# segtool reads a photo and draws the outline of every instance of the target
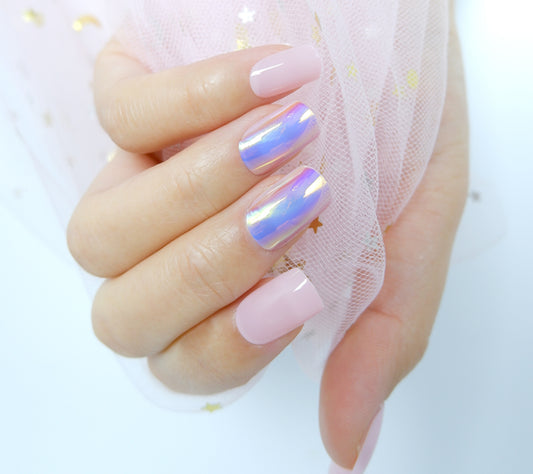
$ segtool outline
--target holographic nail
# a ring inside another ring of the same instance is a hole
[[[331,194],[329,186],[322,175],[310,167],[299,167],[291,172],[272,188],[257,199],[248,210],[246,217],[247,228],[252,236],[264,249],[271,250],[285,244],[308,226],[328,206],[331,199]]]
[[[296,102],[266,117],[247,131],[239,144],[240,155],[244,163],[253,174],[260,175],[268,173],[281,166],[295,156],[319,135],[319,127],[314,113],[303,103]]]

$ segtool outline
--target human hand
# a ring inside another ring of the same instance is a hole
[[[443,291],[453,242],[466,199],[468,187],[468,124],[465,89],[459,41],[452,15],[449,49],[447,96],[437,143],[423,179],[415,193],[397,221],[387,231],[384,237],[387,259],[384,283],[379,295],[348,331],[329,358],[322,378],[320,408],[320,418],[322,437],[327,450],[334,461],[349,472],[332,465],[331,474],[351,472],[362,473],[368,463],[378,437],[382,415],[382,404],[399,382],[414,368],[425,352]]]
[[[151,75],[137,61],[127,56],[119,43],[112,40],[98,58],[95,75],[95,102],[101,124],[120,148],[113,160],[102,170],[80,202],[71,219],[67,233],[69,247],[76,260],[90,273],[107,278],[95,297],[92,313],[93,327],[98,338],[119,354],[135,357],[147,356],[152,373],[170,388],[181,393],[200,394],[216,393],[244,384],[273,359],[296,336],[303,322],[322,309],[321,299],[302,271],[295,269],[266,283],[262,278],[326,207],[330,199],[328,185],[320,174],[302,166],[285,177],[269,176],[311,142],[319,134],[315,116],[302,103],[283,108],[269,104],[320,75],[320,59],[311,47],[266,46],[237,52]],[[164,147],[189,140],[189,146],[163,163],[158,158]]]

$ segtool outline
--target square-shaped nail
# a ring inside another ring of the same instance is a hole
[[[281,166],[295,156],[319,135],[319,127],[314,113],[304,104],[296,102],[281,109],[266,117],[246,131],[239,145],[240,154],[244,163],[251,172],[257,175],[268,173]]]
[[[309,167],[299,167],[283,178],[270,189],[256,199],[249,209],[246,215],[246,224],[249,232],[256,242],[265,249],[270,250],[281,246],[287,243],[300,232],[304,230],[329,204],[331,200],[330,188],[325,179],[320,173]]]
[[[267,344],[289,333],[300,326],[323,309],[324,305],[315,287],[301,270],[295,268],[278,276],[250,293],[238,306],[236,312],[236,326],[243,337],[252,344]]]
[[[311,45],[304,45],[284,50],[269,56],[263,59],[253,66],[250,75],[250,85],[255,95],[262,98],[267,98],[282,94],[298,88],[319,78],[322,67],[322,62],[317,50]]]

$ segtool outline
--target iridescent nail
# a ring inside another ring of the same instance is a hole
[[[281,166],[292,158],[319,135],[319,127],[314,113],[304,104],[296,102],[266,117],[247,131],[239,144],[240,155],[244,163],[251,172],[257,175],[268,173]]]
[[[285,244],[308,226],[328,205],[331,199],[331,194],[329,186],[322,175],[310,167],[299,167],[287,175],[271,189],[266,192],[255,201],[247,212],[246,219],[247,228],[252,236],[263,248],[270,250]]]

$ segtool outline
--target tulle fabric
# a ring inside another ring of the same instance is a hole
[[[4,48],[10,38],[20,38],[20,44],[5,52],[13,67],[14,81],[21,81],[31,100],[25,100],[27,122],[15,124],[31,149],[35,166],[57,209],[61,224],[65,226],[74,204],[113,148],[98,126],[92,105],[90,82],[92,65],[97,51],[121,23],[118,37],[130,53],[155,72],[222,53],[269,43],[313,44],[322,56],[324,69],[320,80],[306,86],[281,102],[299,100],[309,105],[319,118],[321,133],[319,139],[282,170],[284,174],[302,163],[321,171],[333,189],[334,201],[302,238],[273,268],[276,275],[296,266],[302,269],[316,286],[327,308],[308,323],[293,344],[294,353],[303,369],[312,376],[319,377],[328,356],[350,326],[377,295],[382,285],[386,262],[383,235],[399,215],[421,179],[435,143],[444,101],[448,29],[448,2],[443,0],[379,0],[205,1],[135,0],[127,2],[92,2],[89,9],[82,1],[56,2],[42,0],[40,6],[44,21],[41,25],[21,20],[23,10],[9,3],[6,29],[2,30]],[[144,361],[121,360],[132,379],[152,400],[174,409],[197,409],[205,405],[205,397],[186,397],[171,393],[151,377]],[[248,386],[209,398],[225,404],[239,396]],[[82,31],[73,30],[75,20],[86,15]],[[8,109],[16,102],[5,91],[1,92]],[[164,152],[167,158],[185,145],[177,144]],[[8,196],[4,196],[14,207],[18,204]],[[88,15],[99,22],[87,21]]]

